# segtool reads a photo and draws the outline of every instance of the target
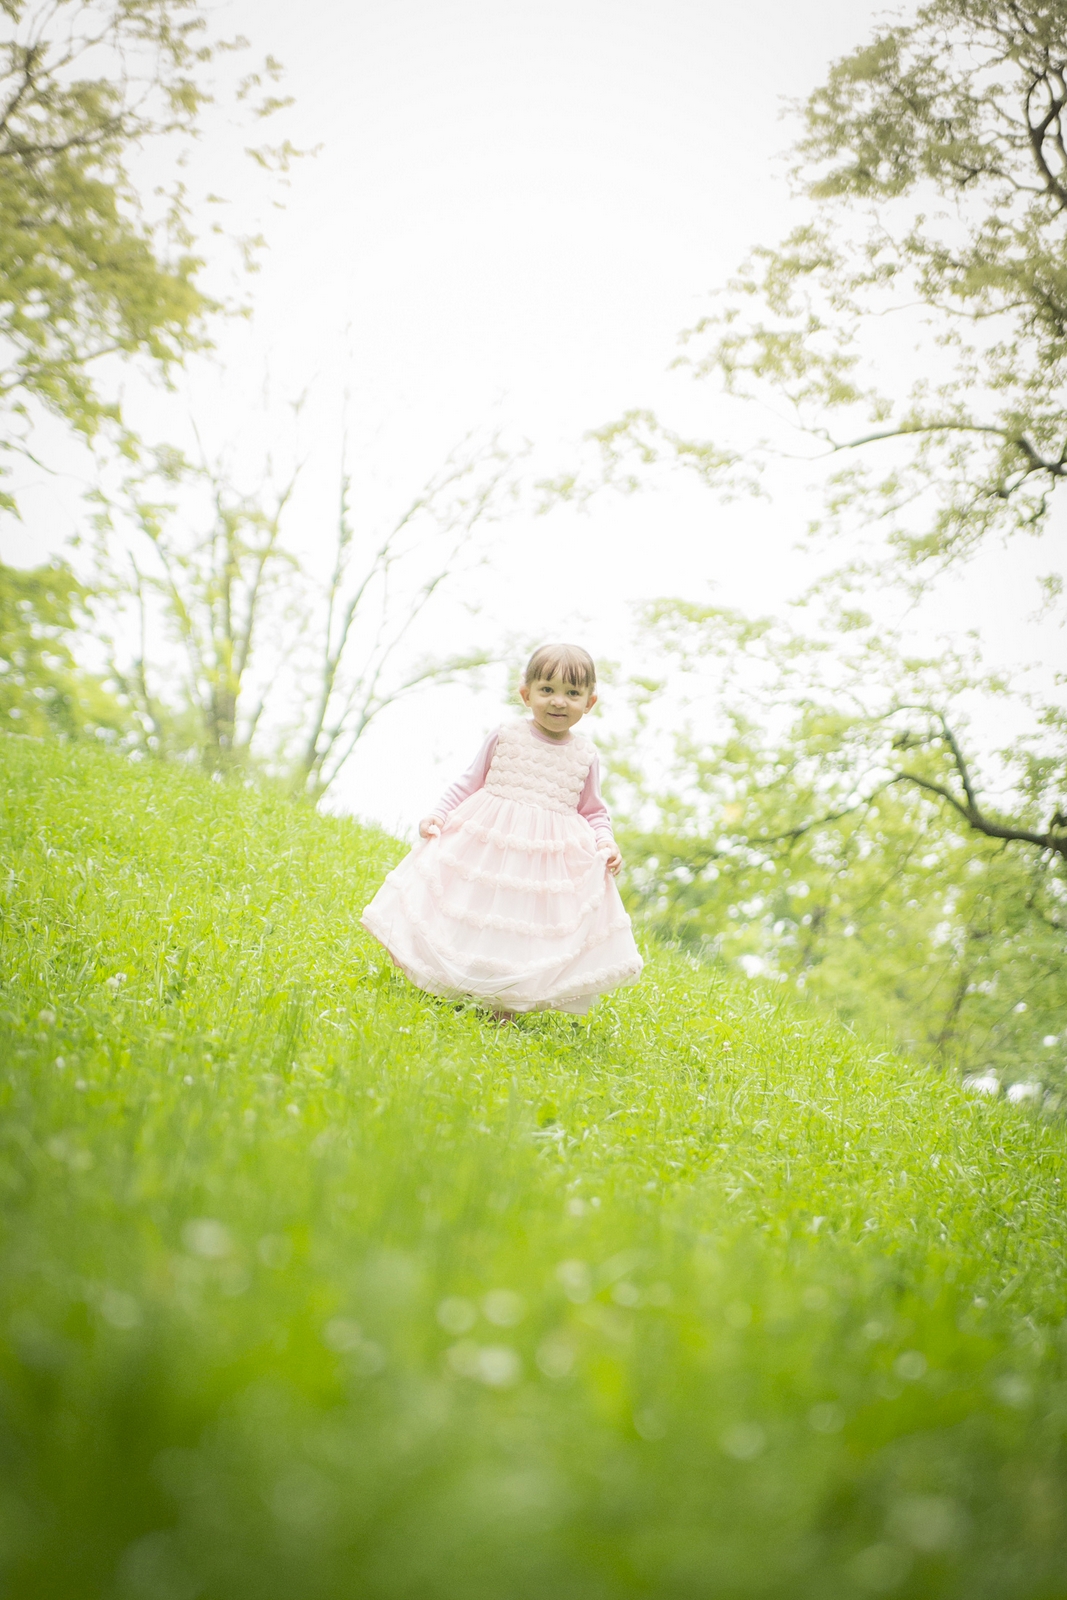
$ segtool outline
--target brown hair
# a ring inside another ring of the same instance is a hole
[[[558,675],[571,685],[592,691],[596,684],[596,670],[592,657],[583,648],[569,644],[552,644],[539,647],[529,659],[522,678],[523,685],[527,686],[538,680],[552,678]]]

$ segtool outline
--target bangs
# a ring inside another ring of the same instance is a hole
[[[539,680],[549,680],[558,676],[575,687],[593,689],[596,683],[596,670],[592,657],[582,647],[566,644],[555,644],[541,647],[534,652],[527,664],[522,682],[527,685]]]

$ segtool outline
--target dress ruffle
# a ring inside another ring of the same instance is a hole
[[[583,1012],[595,996],[637,978],[642,967],[627,914],[588,823],[572,808],[565,811],[502,797],[482,788],[447,815],[439,837],[420,841],[386,879],[363,915],[362,924],[381,942],[412,981],[425,990],[449,998],[473,998],[485,1004],[517,1012],[551,1008]]]

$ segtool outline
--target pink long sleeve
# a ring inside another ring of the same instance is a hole
[[[446,816],[461,803],[483,787],[486,779],[498,739],[498,730],[494,730],[483,743],[469,768],[443,795],[431,814],[437,821],[443,821]]]
[[[590,825],[598,841],[604,838],[613,839],[613,832],[611,818],[600,791],[599,774],[599,757],[595,752],[593,757],[577,807],[578,811]]]

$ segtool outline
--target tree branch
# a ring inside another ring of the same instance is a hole
[[[1046,192],[1058,203],[1060,211],[1067,210],[1067,191],[1049,166],[1044,153],[1045,138],[1051,127],[1056,135],[1060,116],[1067,102],[1067,96],[1057,94],[1050,80],[1051,74],[1047,73],[1033,80],[1027,92],[1025,105],[1029,141],[1036,165],[1044,181]],[[1048,92],[1049,104],[1046,113],[1035,124],[1031,114],[1033,95],[1040,85]]]
[[[975,830],[991,838],[1030,844],[1042,850],[1048,850],[1067,858],[1067,832],[1052,831],[1041,833],[1015,826],[997,823],[986,817],[973,805],[963,803],[945,787],[916,773],[900,772],[891,782],[908,782],[947,801]]]
[[[1018,449],[1030,462],[1032,470],[1044,472],[1055,478],[1067,477],[1067,466],[1063,457],[1053,460],[1045,459],[1025,435],[1014,433],[998,425],[949,421],[920,424],[903,424],[898,427],[875,432],[846,441],[834,441],[823,429],[811,430],[829,444],[828,455],[857,449],[872,443],[911,436],[950,432],[983,434],[997,437]]]
[[[831,824],[869,806],[878,795],[886,790],[896,779],[891,779],[877,786],[872,792],[840,810],[815,817],[804,823],[775,835],[745,838],[745,843],[751,848],[760,848],[768,845],[786,842],[794,843],[802,837],[817,828]]]

